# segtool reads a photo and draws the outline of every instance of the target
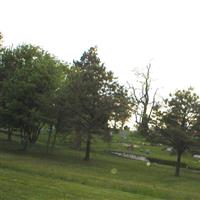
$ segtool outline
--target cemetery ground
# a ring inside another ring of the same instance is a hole
[[[16,137],[12,142],[6,141],[6,135],[0,132],[0,200],[42,200],[46,199],[53,200],[129,200],[159,200],[164,199],[173,200],[196,200],[200,199],[200,171],[186,168],[181,168],[181,177],[174,177],[174,166],[151,163],[149,167],[146,162],[128,159],[111,155],[111,151],[127,152],[165,160],[175,161],[175,157],[172,153],[168,152],[164,146],[152,146],[148,143],[140,136],[134,135],[123,138],[118,135],[115,135],[112,142],[108,144],[97,139],[93,142],[92,147],[91,160],[87,162],[83,160],[84,154],[84,145],[80,151],[71,149],[65,141],[65,138],[59,138],[58,142],[53,151],[47,155],[46,152],[46,136],[43,135],[38,143],[30,148],[25,152],[19,150],[21,146]],[[200,169],[200,163],[198,158],[194,158],[190,155],[186,153],[183,157],[182,162],[188,166]],[[129,148],[130,143],[133,148]]]

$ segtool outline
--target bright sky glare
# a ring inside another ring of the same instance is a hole
[[[22,43],[29,43],[38,45],[54,54],[59,58],[68,62],[72,62],[74,58],[78,60],[82,53],[91,46],[97,45],[100,58],[110,70],[114,71],[122,83],[130,82],[134,82],[132,70],[135,68],[144,68],[150,61],[152,64],[153,76],[160,91],[160,95],[166,95],[177,88],[180,89],[192,86],[196,89],[197,93],[200,94],[200,75],[199,71],[200,67],[200,1],[196,0],[0,0],[1,11],[0,12],[0,30],[4,36],[4,45],[9,46],[13,44],[15,46]]]

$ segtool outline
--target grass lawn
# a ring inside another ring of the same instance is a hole
[[[26,153],[19,150],[20,146],[18,142],[14,141],[10,144],[4,140],[5,136],[1,134],[0,139],[0,200],[43,200],[47,199],[54,200],[62,200],[66,199],[73,200],[107,200],[157,200],[161,199],[176,200],[200,200],[200,172],[186,169],[181,169],[181,177],[178,178],[173,176],[174,168],[169,166],[154,164],[148,167],[145,162],[130,160],[113,156],[109,154],[108,150],[112,149],[117,150],[127,150],[120,144],[119,138],[115,138],[114,142],[109,145],[97,141],[93,145],[92,159],[88,162],[83,161],[84,152],[72,150],[66,146],[57,146],[52,154],[46,155],[45,150],[45,146],[41,143],[31,147]],[[152,155],[162,157],[166,155],[166,159],[174,159],[174,157],[163,151],[158,147],[151,147]],[[184,161],[189,162],[194,160],[187,155]],[[143,142],[141,138],[135,138],[135,143]],[[145,148],[151,148],[148,144]]]

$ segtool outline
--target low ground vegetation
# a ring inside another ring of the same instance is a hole
[[[0,184],[0,199],[8,200],[29,199],[83,199],[122,199],[141,200],[146,199],[150,200],[163,199],[185,199],[200,199],[199,188],[200,172],[188,169],[182,169],[183,176],[178,178],[173,176],[173,168],[170,166],[153,163],[148,167],[145,162],[126,159],[118,157],[112,156],[109,151],[111,150],[126,151],[131,152],[122,144],[127,143],[133,143],[139,147],[130,151],[133,152],[146,155],[149,149],[148,155],[154,157],[175,160],[175,155],[170,155],[168,151],[162,150],[164,146],[152,146],[144,140],[141,136],[135,135],[128,135],[125,139],[118,135],[114,135],[113,141],[109,144],[104,143],[97,138],[93,143],[92,154],[92,159],[88,162],[83,160],[84,151],[80,150],[74,150],[68,147],[67,142],[60,139],[61,143],[59,142],[55,147],[53,152],[46,154],[46,145],[43,141],[45,136],[39,140],[39,143],[29,148],[27,152],[21,151],[19,142],[16,137],[12,142],[8,142],[4,134],[1,134],[0,144],[0,169],[1,173]],[[189,163],[200,168],[200,163],[190,155],[185,154],[183,157],[183,162]]]

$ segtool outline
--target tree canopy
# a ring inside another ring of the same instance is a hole
[[[129,102],[126,91],[118,84],[116,79],[111,71],[107,71],[105,66],[101,62],[98,56],[96,47],[91,47],[86,53],[85,51],[79,61],[75,61],[68,75],[68,77],[64,91],[64,104],[63,116],[61,121],[67,129],[73,129],[82,136],[84,141],[86,141],[86,151],[85,160],[89,160],[90,156],[90,148],[92,139],[94,134],[100,135],[104,137],[109,137],[109,121],[113,119],[113,114],[119,122],[123,117],[123,124],[130,115],[129,112],[130,108],[129,106]],[[122,116],[123,111],[129,114],[125,114],[125,116],[117,119],[117,115]],[[121,101],[122,98],[124,102]]]
[[[48,53],[41,49],[41,48],[30,45],[23,45],[18,47],[15,49],[5,49],[3,52],[3,57],[1,65],[1,69],[2,76],[1,83],[2,91],[1,89],[2,96],[1,101],[2,105],[1,110],[1,114],[5,127],[19,128],[21,132],[21,137],[25,144],[24,149],[28,143],[35,143],[40,133],[40,131],[45,122],[44,120],[46,115],[47,111],[52,104],[49,100],[53,97],[55,92],[60,86],[60,78],[62,75],[60,68],[61,64],[53,57]]]
[[[200,113],[199,112],[199,108],[200,104],[198,95],[194,92],[192,88],[187,89],[189,90],[177,90],[174,94],[170,94],[170,98],[165,100],[165,107],[158,111],[157,116],[157,125],[150,138],[154,141],[173,147],[176,153],[177,157],[177,161],[175,175],[179,177],[180,171],[180,167],[181,157],[184,152],[188,150],[192,150],[193,147],[198,144],[198,140],[196,139],[195,134],[198,130],[198,128],[196,125],[198,121]]]

